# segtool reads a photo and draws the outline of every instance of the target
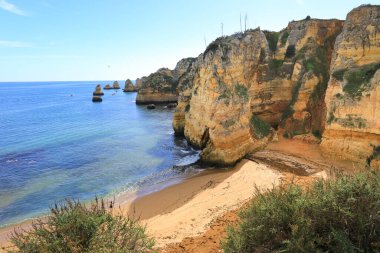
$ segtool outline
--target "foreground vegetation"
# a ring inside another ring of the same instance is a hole
[[[68,200],[60,205],[56,205],[52,208],[50,216],[40,219],[33,223],[31,231],[15,231],[12,236],[11,240],[15,247],[7,252],[40,253],[70,253],[97,252],[101,253],[152,252],[154,241],[145,235],[145,228],[139,225],[137,221],[120,215],[112,215],[111,209],[107,208],[103,200],[96,199],[88,206],[76,201]]]
[[[275,188],[266,193],[258,192],[250,207],[241,214],[242,221],[237,228],[228,228],[228,237],[222,244],[224,251],[228,252],[380,252],[380,171],[366,171],[353,176],[341,176],[334,180],[316,182],[307,190],[302,190],[299,186],[291,185]]]

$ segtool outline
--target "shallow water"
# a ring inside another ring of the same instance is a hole
[[[184,139],[175,137],[171,128],[172,109],[159,108],[155,110],[148,110],[143,106],[135,106],[136,93],[124,93],[120,90],[105,90],[102,103],[91,103],[93,88],[99,83],[103,86],[108,82],[37,82],[35,83],[0,83],[0,227],[10,223],[14,223],[43,214],[54,202],[69,198],[84,200],[91,200],[95,195],[102,196],[111,195],[176,178],[185,172],[172,166],[190,164],[198,159],[198,152],[189,147]]]

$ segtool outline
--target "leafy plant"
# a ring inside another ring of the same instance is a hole
[[[345,175],[326,181],[320,180],[316,182],[307,190],[303,190],[298,186],[292,184],[275,188],[266,193],[257,191],[255,197],[247,210],[241,213],[241,222],[237,227],[228,229],[228,238],[221,243],[225,253],[236,252],[380,252],[380,212],[380,171],[370,170],[365,172],[361,172],[353,176]]]
[[[281,44],[282,46],[285,45],[289,36],[289,32],[287,30],[285,31],[284,32],[281,37]]]
[[[38,219],[33,223],[31,230],[25,231],[16,231],[12,234],[11,241],[15,247],[7,252],[39,253],[37,252],[55,253],[104,252],[151,252],[154,244],[154,241],[145,235],[145,228],[139,225],[137,221],[121,215],[113,215],[105,205],[104,201],[96,198],[89,206],[74,200],[68,200],[61,204],[57,204],[52,208],[49,217]]]
[[[273,52],[276,51],[277,47],[277,43],[279,38],[279,36],[278,32],[274,32],[264,31],[264,33],[268,42],[269,49]]]
[[[236,84],[235,87],[235,92],[238,97],[243,101],[241,102],[246,102],[248,99],[248,89],[245,85],[241,84]]]
[[[271,125],[257,117],[258,116],[253,115],[250,121],[253,132],[256,138],[261,139],[269,135],[271,131]]]

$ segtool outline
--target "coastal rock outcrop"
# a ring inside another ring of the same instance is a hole
[[[380,152],[380,6],[365,5],[354,9],[348,15],[342,32],[336,40],[331,67],[331,73],[325,100],[327,109],[326,120],[326,128],[324,132],[321,147],[330,155],[379,168]]]
[[[337,20],[328,20],[306,19],[305,20],[290,22],[288,26],[280,32],[261,31],[259,28],[230,36],[219,38],[210,44],[202,55],[191,65],[188,76],[190,84],[180,91],[178,108],[173,118],[173,127],[177,135],[183,133],[192,145],[202,149],[201,158],[204,162],[209,162],[215,164],[233,164],[247,154],[263,148],[272,137],[275,129],[280,128],[282,132],[291,137],[298,134],[317,133],[322,131],[324,119],[323,100],[328,78],[328,68],[335,39],[342,29],[343,21]]]
[[[118,81],[114,81],[112,87],[114,89],[120,89],[120,85],[119,85]]]
[[[173,74],[171,70],[167,68],[162,68],[148,76],[138,92],[136,99],[136,104],[140,104],[163,103],[169,103],[176,102],[178,94],[176,90],[177,86],[177,83],[173,76]]]
[[[129,79],[128,78],[125,82],[125,86],[124,87],[123,92],[135,92],[137,91],[137,87],[134,85],[133,84],[131,80]]]
[[[164,103],[170,103],[177,102],[178,98],[178,93],[177,86],[178,88],[179,79],[188,72],[189,66],[195,58],[185,58],[178,62],[174,70],[171,70],[167,68],[160,68],[157,72],[153,73],[147,77],[142,78],[141,86],[138,92],[136,100],[136,104]]]
[[[103,92],[100,84],[99,83],[96,87],[94,92],[93,93],[94,96],[102,96],[105,94]]]
[[[114,88],[110,85],[108,84],[107,83],[104,87],[105,90],[112,89]]]

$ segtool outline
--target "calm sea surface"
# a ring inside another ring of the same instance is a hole
[[[184,139],[174,137],[171,124],[173,110],[161,108],[154,110],[148,110],[143,106],[135,106],[136,93],[124,93],[120,90],[105,90],[102,103],[91,103],[92,93],[96,84],[105,84],[110,82],[92,82],[49,82],[17,83],[0,83],[0,226],[17,222],[46,213],[50,205],[67,197],[87,201],[97,196],[108,196],[169,180],[180,176],[185,172],[172,166],[189,164],[197,160],[199,154],[188,145]]]

